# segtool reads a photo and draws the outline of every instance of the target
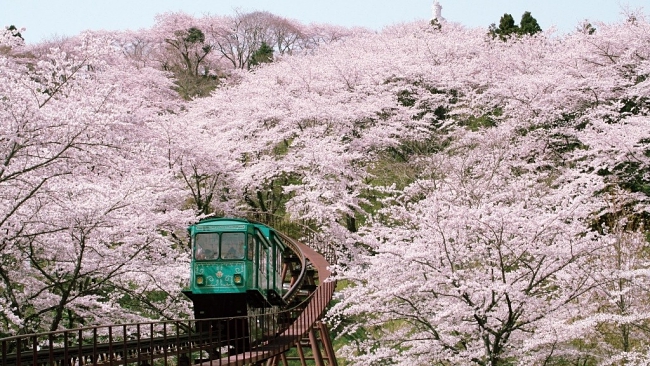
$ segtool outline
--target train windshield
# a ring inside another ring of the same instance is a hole
[[[222,259],[243,259],[245,252],[245,233],[223,233],[221,239]]]
[[[198,260],[211,260],[219,258],[219,233],[198,233],[195,237],[195,258]]]

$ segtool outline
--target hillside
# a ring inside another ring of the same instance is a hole
[[[650,24],[641,14],[616,24],[602,24],[566,35],[541,34],[492,39],[486,29],[470,29],[446,22],[439,29],[423,22],[397,25],[378,33],[351,31],[341,38],[240,71],[229,71],[207,96],[189,101],[178,98],[180,74],[122,52],[134,43],[110,34],[89,34],[68,42],[65,51],[35,47],[27,58],[18,41],[6,35],[0,65],[3,136],[0,177],[2,254],[6,261],[0,277],[1,333],[44,327],[55,328],[87,318],[112,321],[101,313],[113,308],[115,317],[173,316],[188,309],[175,293],[185,274],[186,246],[181,228],[199,214],[241,215],[254,210],[301,220],[328,236],[340,253],[336,273],[347,285],[329,317],[347,346],[338,351],[353,365],[643,364],[648,363],[648,266],[648,207],[650,191]],[[109,262],[116,266],[111,276],[102,277],[96,268]],[[147,268],[166,271],[160,279]],[[78,255],[90,247],[91,259]]]

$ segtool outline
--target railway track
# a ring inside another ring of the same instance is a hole
[[[329,263],[324,256],[309,246],[282,234],[282,238],[295,254],[297,267],[292,275],[291,285],[285,296],[291,306],[284,310],[239,317],[193,320],[181,320],[88,327],[47,333],[22,335],[0,339],[0,366],[45,365],[150,365],[158,364],[183,366],[192,364],[213,365],[255,365],[266,361],[277,364],[282,358],[287,365],[286,358],[279,357],[307,337],[313,338],[314,332],[332,297],[336,282],[330,280]],[[325,348],[329,364],[337,365],[328,341]],[[322,359],[314,349],[314,359],[317,365],[325,365]]]

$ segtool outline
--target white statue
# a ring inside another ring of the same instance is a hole
[[[440,22],[446,20],[441,16],[442,7],[438,1],[439,0],[435,0],[432,6],[432,10],[433,16],[432,20],[434,19]]]

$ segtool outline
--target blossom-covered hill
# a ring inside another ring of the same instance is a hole
[[[122,316],[164,316],[187,309],[172,293],[181,286],[186,246],[178,230],[196,214],[243,215],[252,210],[302,220],[329,238],[340,254],[336,271],[345,287],[329,318],[347,345],[338,352],[352,364],[478,364],[643,364],[648,362],[648,212],[650,148],[650,24],[641,13],[615,24],[601,24],[565,35],[546,33],[502,39],[490,37],[486,29],[470,29],[454,24],[407,23],[375,33],[362,31],[296,54],[279,55],[273,62],[231,73],[209,96],[185,102],[170,94],[169,71],[150,60],[134,58],[136,39],[113,34],[90,34],[75,40],[78,48],[35,52],[41,62],[2,52],[0,67],[3,126],[0,179],[3,206],[0,218],[3,258],[0,306],[4,333],[27,328],[47,314],[52,329],[85,316],[103,321],[100,309],[112,309]],[[207,54],[213,45],[196,30],[209,24],[171,16],[146,38],[157,45],[172,35]],[[99,257],[115,265],[115,275],[98,282]],[[158,261],[169,276],[150,275],[151,261]]]

